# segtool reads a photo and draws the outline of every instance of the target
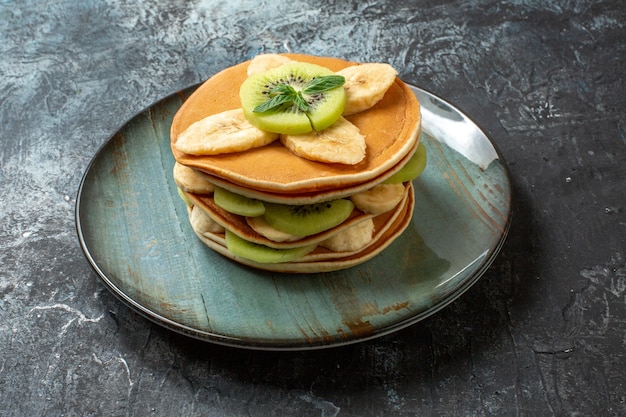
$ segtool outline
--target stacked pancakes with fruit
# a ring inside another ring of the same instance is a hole
[[[384,63],[355,63],[333,58],[288,54],[265,54],[219,72],[201,85],[184,103],[175,116],[171,129],[171,147],[175,158],[174,179],[188,208],[190,223],[197,237],[213,250],[240,263],[266,270],[305,273],[339,270],[365,262],[378,254],[406,229],[412,217],[414,202],[412,182],[422,171],[426,162],[425,148],[419,142],[421,123],[419,104],[408,86],[399,79],[394,68]]]

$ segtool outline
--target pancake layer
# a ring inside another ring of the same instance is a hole
[[[421,120],[419,103],[407,85],[397,78],[379,102],[371,108],[346,117],[366,138],[366,157],[355,165],[317,162],[296,156],[278,141],[260,147],[239,152],[206,156],[196,156],[181,152],[175,146],[180,134],[192,124],[208,116],[240,108],[239,88],[247,76],[248,61],[220,71],[204,83],[186,100],[175,116],[171,128],[171,148],[178,167],[184,166],[189,176],[193,177],[194,189],[186,189],[177,181],[181,195],[189,207],[190,221],[195,234],[203,243],[219,253],[237,262],[260,269],[280,272],[309,273],[330,271],[349,268],[371,259],[391,244],[409,225],[413,214],[414,194],[411,182],[405,182],[401,201],[390,211],[376,215],[366,213],[356,207],[347,219],[337,226],[314,235],[285,241],[275,241],[256,232],[245,217],[230,213],[216,204],[211,191],[216,186],[250,198],[267,202],[294,205],[310,204],[350,197],[376,187],[401,169],[415,153],[419,143]],[[290,262],[259,262],[234,254],[228,247],[228,233],[254,245],[275,250],[287,250],[306,247],[310,252]],[[355,248],[330,250],[325,244],[329,239],[343,236],[368,222],[369,237]],[[358,64],[335,58],[290,54],[283,54],[289,59],[320,65],[335,71]]]

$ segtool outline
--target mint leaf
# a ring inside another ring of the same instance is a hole
[[[306,94],[310,95],[323,92],[342,86],[345,82],[345,77],[338,75],[330,75],[328,76],[323,76],[317,77],[311,80],[305,87],[302,91]]]
[[[267,101],[255,107],[252,112],[259,113],[267,112],[284,104],[290,104],[294,105],[301,111],[305,113],[309,111],[310,107],[306,100],[304,99],[303,94],[311,95],[321,93],[342,86],[345,82],[345,77],[337,75],[315,77],[311,80],[302,91],[296,91],[292,86],[285,84],[278,84],[271,89],[268,94],[269,98]]]
[[[266,112],[286,103],[293,103],[293,98],[298,94],[294,88],[288,85],[284,84],[278,84],[271,89],[268,94],[270,99],[254,108],[253,112],[261,113]]]
[[[293,98],[293,101],[295,105],[299,108],[299,110],[305,113],[309,110],[309,105],[302,95],[302,92],[298,92]]]
[[[280,106],[285,103],[293,102],[293,97],[287,94],[279,94],[272,97],[267,101],[257,106],[252,111],[256,113],[261,113],[266,112]]]
[[[291,86],[283,83],[284,84],[278,84],[272,88],[269,93],[270,97],[272,97],[278,94],[282,94],[290,96],[295,96],[297,93],[295,89]]]

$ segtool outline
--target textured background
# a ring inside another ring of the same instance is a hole
[[[0,416],[115,416],[462,416],[626,416],[626,80],[626,7],[622,0],[341,1],[331,5],[321,1],[266,1],[0,0]],[[360,61],[387,61],[399,69],[402,78],[448,99],[476,121],[493,138],[508,163],[515,194],[513,227],[501,254],[483,278],[459,300],[431,318],[398,333],[366,343],[322,351],[291,353],[252,352],[210,345],[169,332],[141,318],[112,296],[97,279],[80,250],[74,226],[74,204],[80,179],[94,153],[125,121],[157,100],[261,51],[333,55]]]

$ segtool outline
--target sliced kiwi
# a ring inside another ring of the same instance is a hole
[[[285,249],[277,249],[258,244],[245,240],[226,229],[225,235],[226,245],[229,251],[235,255],[259,263],[276,263],[296,261],[315,249],[316,245],[308,245],[301,247]]]
[[[263,202],[256,199],[252,199],[230,191],[220,187],[216,187],[214,193],[214,200],[217,205],[223,209],[231,213],[243,216],[253,217],[264,215],[265,209]]]
[[[427,155],[425,146],[421,143],[420,143],[415,153],[401,169],[383,182],[389,184],[411,181],[419,176],[425,168],[427,161]]]
[[[181,188],[177,187],[177,190],[178,194],[188,207],[192,207],[193,205],[193,204],[190,199],[186,196],[184,192]]]
[[[314,79],[320,80],[320,77],[340,77],[330,70],[321,66],[300,62],[293,62],[261,73],[252,75],[243,82],[240,89],[240,100],[245,115],[248,121],[260,129],[266,131],[284,134],[300,134],[309,132],[313,130],[320,131],[333,124],[341,115],[345,106],[346,98],[346,93],[341,85],[322,92],[309,91]],[[287,96],[286,90],[301,94],[300,97],[305,103],[306,112],[295,101],[287,101],[268,110],[260,111],[258,106],[263,106],[273,97],[280,95]]]
[[[283,232],[302,237],[313,235],[327,230],[340,224],[348,218],[354,209],[354,205],[350,200],[344,199],[339,199],[330,201],[312,204],[300,205],[290,205],[271,203],[265,203],[266,209],[263,216],[266,222],[271,226]]]

